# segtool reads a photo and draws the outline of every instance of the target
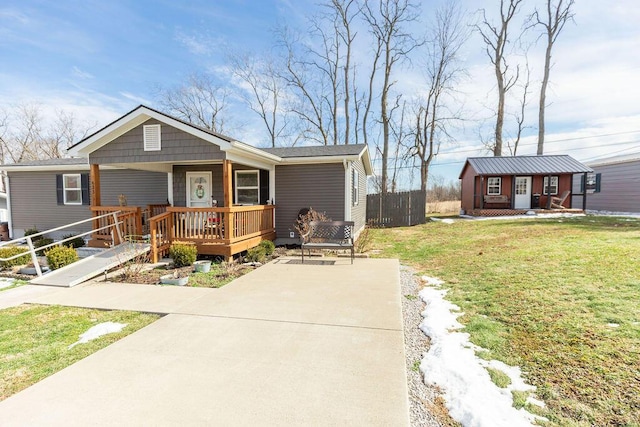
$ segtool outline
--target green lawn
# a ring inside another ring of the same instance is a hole
[[[121,311],[106,311],[57,306],[22,305],[0,311],[0,400],[4,400],[11,395],[27,387],[151,323],[158,319],[158,315]],[[70,349],[68,347],[79,339],[80,335],[95,325],[109,321],[128,324],[121,332],[106,335],[85,344],[79,344]]]
[[[430,222],[422,226],[407,228],[373,230],[373,248],[381,250],[380,256],[398,258],[425,274],[442,278],[450,289],[448,299],[459,305],[466,314],[460,318],[473,342],[489,350],[480,357],[493,358],[522,367],[528,381],[538,387],[538,395],[549,407],[542,413],[556,425],[640,425],[640,221],[634,219],[595,217],[482,221],[457,221],[453,224]]]

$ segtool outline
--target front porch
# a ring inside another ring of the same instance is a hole
[[[167,205],[150,205],[145,208],[124,206],[95,206],[91,208],[94,218],[108,213],[119,212],[117,216],[123,237],[127,239],[148,241],[150,245],[151,261],[155,263],[168,254],[169,248],[173,242],[191,242],[197,246],[199,254],[223,256],[227,260],[236,254],[256,246],[263,240],[274,240],[276,236],[274,224],[275,205],[268,205],[195,208],[175,207]],[[102,247],[120,243],[117,236],[103,232],[93,234],[90,246]],[[113,222],[112,215],[95,220],[94,228],[99,228]]]

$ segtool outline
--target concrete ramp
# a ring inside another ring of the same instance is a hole
[[[150,250],[150,245],[145,243],[129,243],[127,242],[108,249],[98,254],[88,257],[69,265],[36,278],[30,281],[31,284],[52,286],[71,287],[93,278]]]

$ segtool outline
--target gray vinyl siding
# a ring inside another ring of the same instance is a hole
[[[181,161],[195,160],[224,159],[225,155],[218,146],[153,119],[150,119],[90,154],[89,163],[94,164],[108,164]],[[143,142],[143,125],[161,124],[161,151],[144,151]]]
[[[91,217],[91,212],[88,205],[58,205],[56,191],[56,174],[88,173],[88,169],[74,171],[26,172],[9,172],[12,223],[13,227],[11,237],[21,237],[26,229],[35,227],[41,231],[83,220]],[[167,175],[162,173],[126,170],[119,171],[100,170],[102,205],[118,205],[118,194],[125,194],[129,206],[139,206],[143,207],[148,204],[165,203],[167,198]],[[91,230],[91,222],[77,226],[73,229],[66,229],[51,236],[57,238],[65,234],[85,232]]]
[[[276,166],[275,213],[276,231],[278,240],[289,239],[289,231],[295,231],[294,225],[300,209],[309,207],[324,213],[333,220],[344,220],[345,172],[342,163],[333,163],[331,164],[317,164]]]
[[[168,188],[168,179],[166,173],[132,170],[110,170],[108,171],[100,170],[101,196],[101,205],[106,206],[119,206],[119,201],[118,196],[123,193],[127,200],[127,206],[139,206],[144,207],[150,204],[162,204],[167,202]]]
[[[364,167],[362,161],[353,162],[352,166],[358,171],[359,191],[358,204],[354,207],[351,195],[350,195],[351,216],[351,220],[355,222],[355,231],[360,230],[366,223],[366,201],[367,189],[366,185],[367,183],[366,179],[367,179]]]
[[[601,183],[600,192],[587,194],[587,201],[586,206],[587,210],[640,213],[640,160],[628,161],[628,162],[605,165],[593,165],[594,173],[601,173]],[[578,181],[577,188],[580,189],[580,181]],[[578,207],[582,207],[581,200]]]

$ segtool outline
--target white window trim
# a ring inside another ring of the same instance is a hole
[[[63,188],[63,201],[64,205],[82,205],[82,179],[81,174],[62,174]],[[77,177],[77,181],[80,187],[77,188],[67,188],[66,183],[66,177]],[[67,202],[67,191],[77,191],[79,194],[79,202]]]
[[[359,172],[354,166],[352,169],[352,206],[358,206],[359,204]]]
[[[143,125],[143,147],[144,151],[161,151],[161,124],[155,124],[151,125]],[[157,145],[149,145],[150,141],[148,139],[148,133],[157,132]]]
[[[555,190],[551,192],[551,195],[556,195],[558,194],[559,184],[559,176],[555,175],[551,175],[551,182],[552,184],[555,178]],[[544,176],[543,181],[543,195],[548,195],[547,190],[548,184],[547,186],[549,176]]]
[[[238,204],[238,190],[243,190],[247,189],[249,190],[258,189],[258,199],[256,205],[260,205],[260,177],[259,170],[235,170],[235,183],[236,183],[234,192],[235,194],[235,200]],[[239,186],[238,183],[239,182],[238,175],[241,174],[255,174],[256,178],[257,186]]]
[[[502,178],[500,177],[488,177],[487,180],[487,195],[500,195],[502,194],[501,190]],[[490,191],[492,187],[495,187],[495,185],[490,185],[490,180],[491,180],[494,179],[498,180],[498,185],[497,183],[498,188],[498,192],[497,193],[493,192]]]

